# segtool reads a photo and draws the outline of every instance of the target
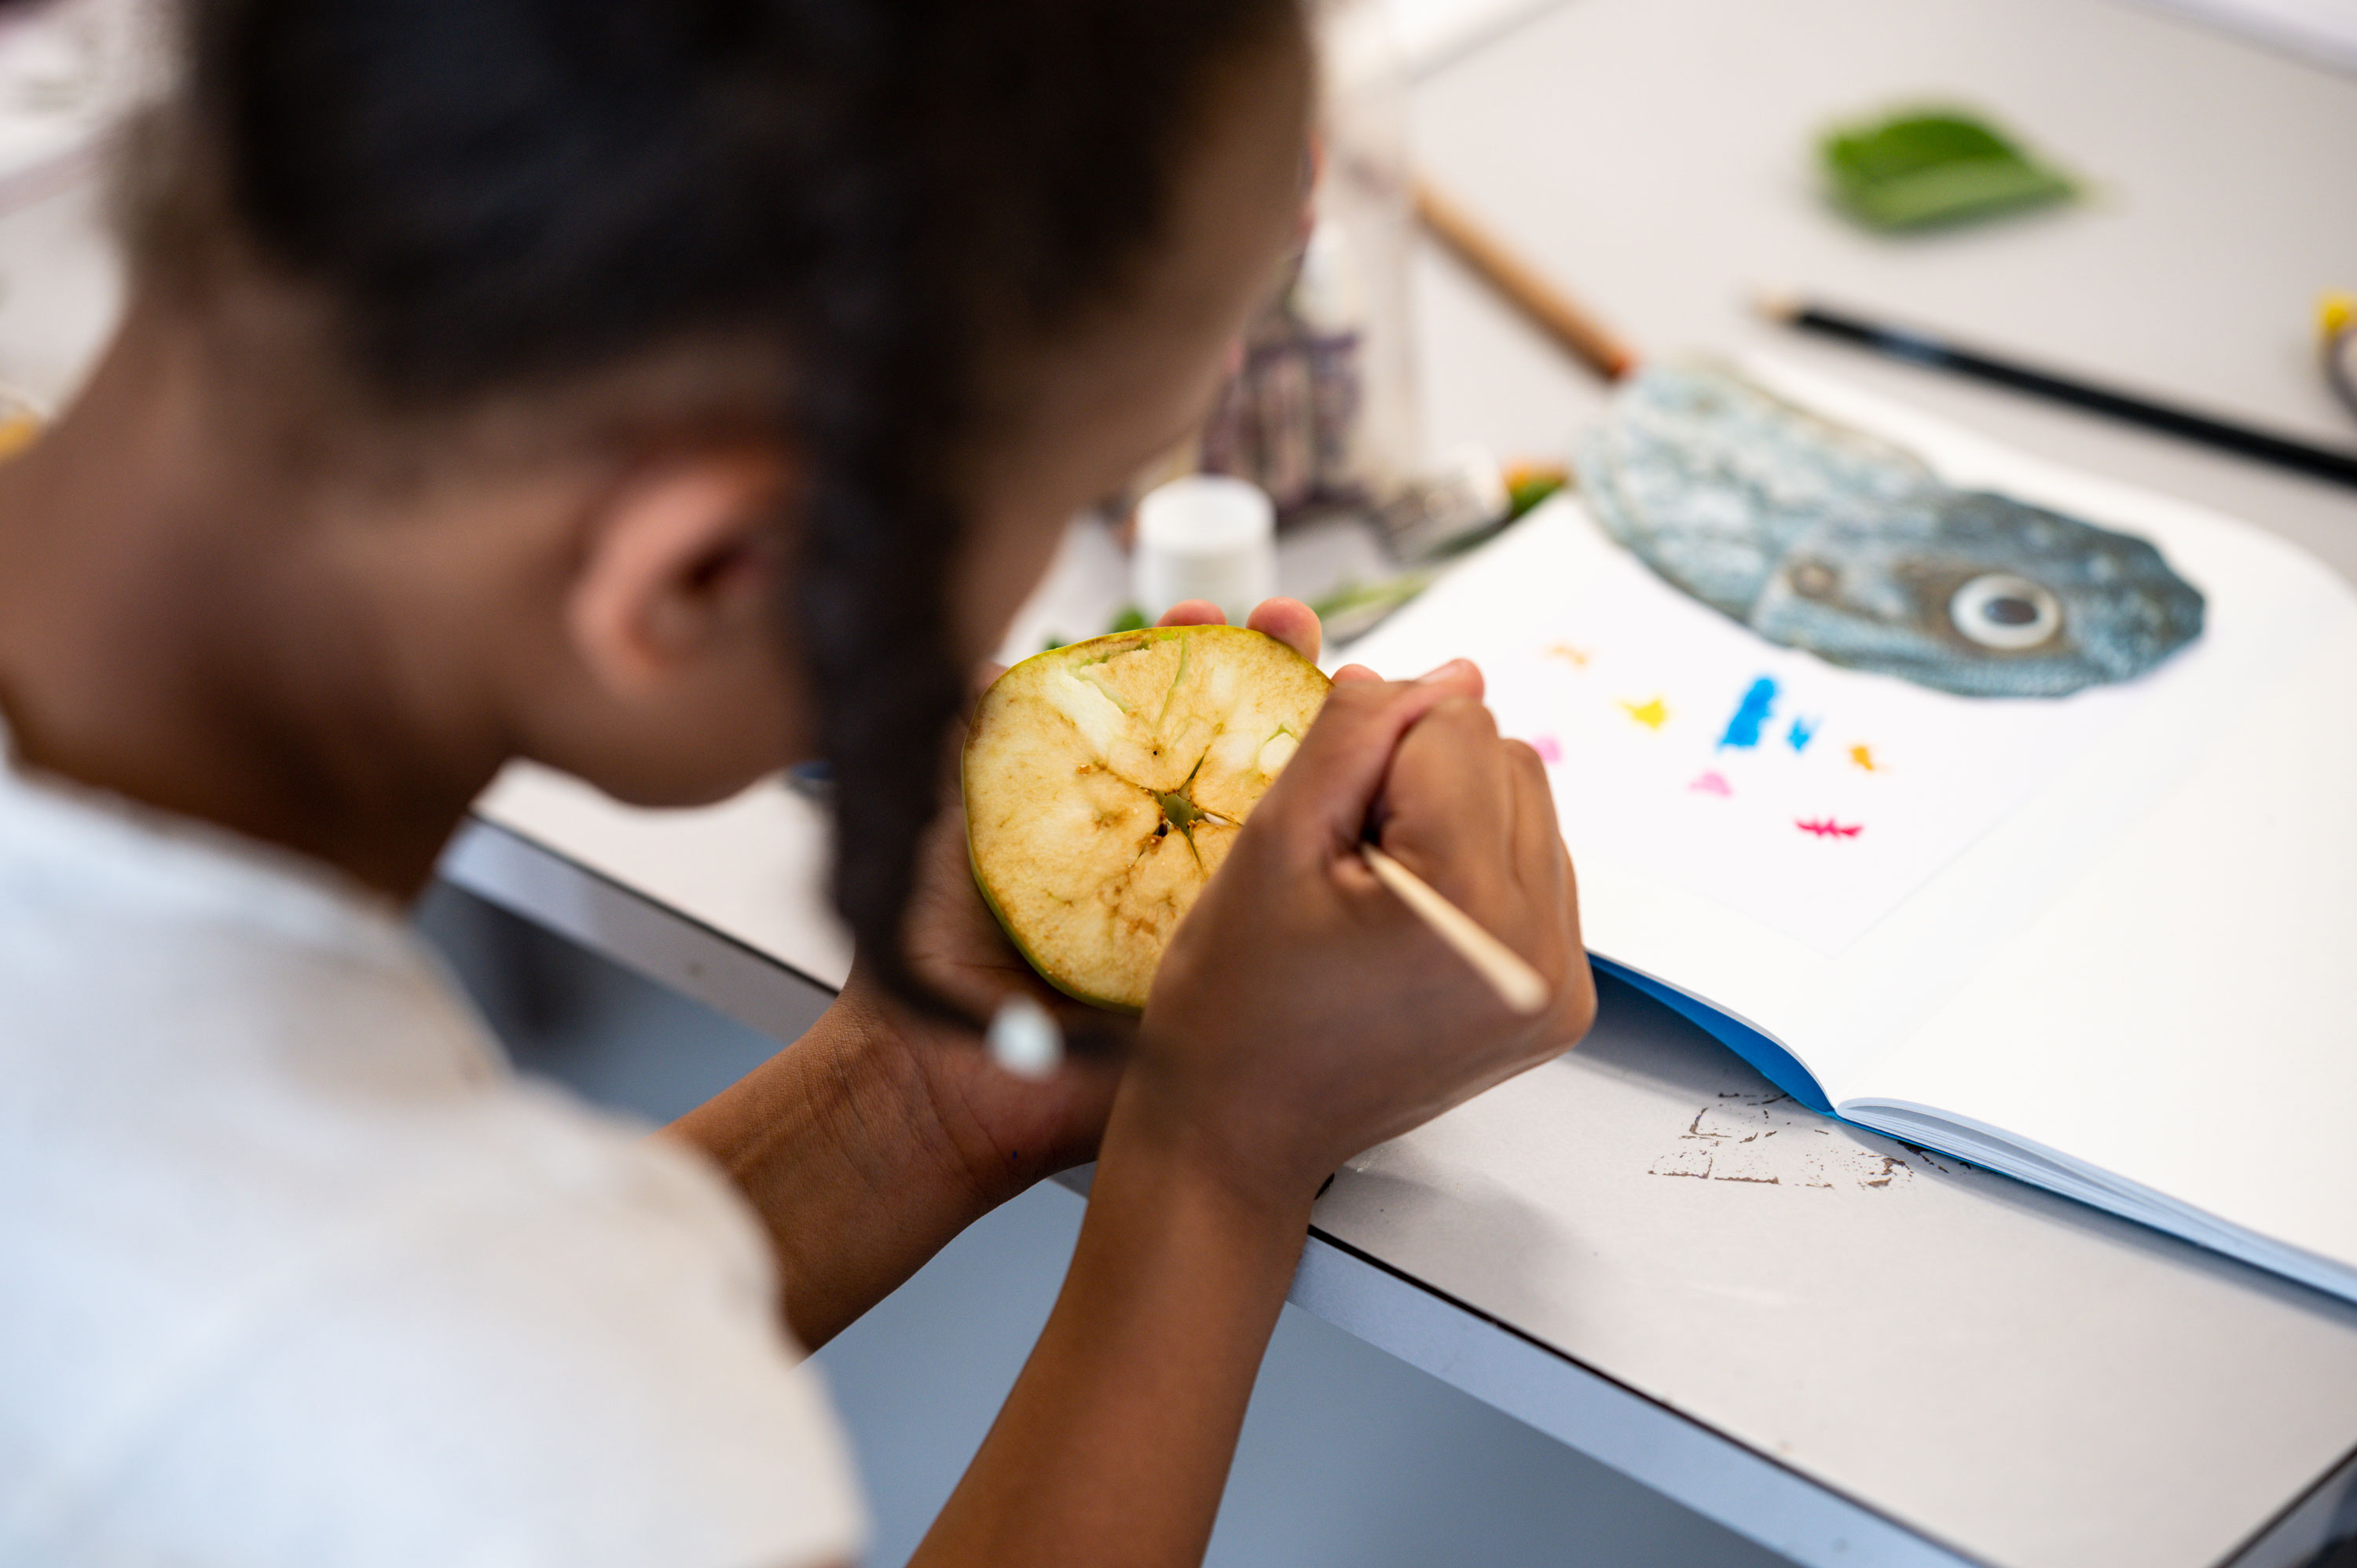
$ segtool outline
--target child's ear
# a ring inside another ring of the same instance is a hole
[[[784,464],[773,456],[742,453],[668,462],[635,477],[607,497],[586,521],[582,546],[565,596],[565,622],[570,639],[591,675],[614,696],[627,702],[641,702],[683,679],[705,673],[710,663],[746,655],[772,658],[780,553],[778,502],[785,482]]]

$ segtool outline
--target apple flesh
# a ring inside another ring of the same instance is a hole
[[[1308,731],[1328,694],[1328,678],[1283,643],[1254,630],[1220,626],[1151,628],[1106,636],[1042,653],[1007,670],[981,699],[964,746],[963,778],[970,854],[978,887],[1012,940],[1044,978],[1081,1001],[1132,1013],[1142,1008],[1165,947],[1256,804]]]

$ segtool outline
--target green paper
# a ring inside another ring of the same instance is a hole
[[[2033,159],[2012,141],[1980,120],[1957,111],[1913,112],[1878,122],[1838,128],[1824,137],[1819,151],[1837,199],[1858,220],[1877,229],[1900,230],[1969,221],[2072,197],[2076,186],[2061,173]]]

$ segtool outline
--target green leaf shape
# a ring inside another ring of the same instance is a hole
[[[1964,111],[1906,113],[1879,122],[1838,128],[1824,137],[1819,151],[1835,196],[1855,217],[1876,229],[1902,230],[1964,222],[2074,197],[2078,188],[2067,176],[2034,159],[2001,132]]]

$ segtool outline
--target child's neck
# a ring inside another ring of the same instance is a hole
[[[495,714],[443,666],[425,671],[383,596],[360,589],[300,489],[274,479],[270,454],[225,437],[199,356],[167,321],[136,308],[81,398],[34,448],[0,471],[0,704],[24,763],[328,862],[371,887],[403,899],[423,889],[443,844],[504,754]]]

